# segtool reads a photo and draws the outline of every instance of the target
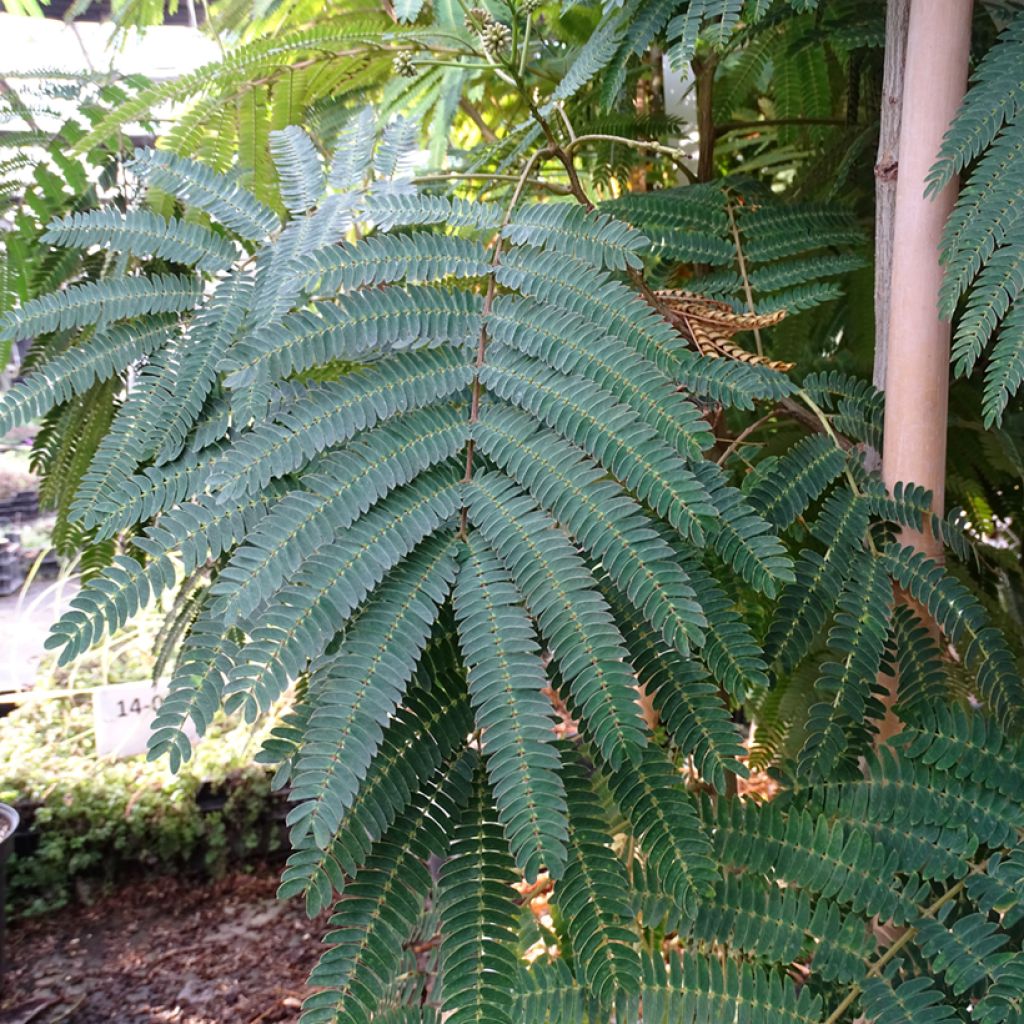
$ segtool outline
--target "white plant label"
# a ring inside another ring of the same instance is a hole
[[[97,756],[131,757],[145,751],[153,719],[167,693],[167,685],[142,681],[100,687],[93,691],[93,704]],[[190,722],[186,732],[194,743],[195,735]]]

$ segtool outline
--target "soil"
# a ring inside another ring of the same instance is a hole
[[[14,923],[8,929],[6,951],[7,970],[0,989],[0,1024],[294,1024],[298,1019],[306,979],[322,948],[320,939],[326,929],[326,918],[309,921],[299,900],[281,903],[274,896],[278,878],[276,868],[262,868],[252,875],[237,874],[213,883],[200,884],[184,879],[155,879],[135,884],[88,907],[65,908],[47,916]]]

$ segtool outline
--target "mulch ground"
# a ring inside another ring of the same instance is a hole
[[[250,875],[236,874],[216,882],[200,884],[182,879],[157,879],[136,883],[90,906],[67,908],[47,916],[12,924],[7,930],[6,969],[0,990],[0,1024],[292,1024],[297,1021],[307,975],[319,955],[326,920],[307,920],[300,901],[276,901],[277,871],[268,867]]]

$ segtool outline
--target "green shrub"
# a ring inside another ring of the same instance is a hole
[[[274,805],[265,770],[252,764],[251,755],[259,744],[251,729],[215,726],[217,741],[199,745],[194,761],[174,776],[163,763],[148,763],[143,756],[116,761],[95,756],[91,706],[86,697],[31,701],[3,720],[3,740],[0,744],[0,800],[20,807],[37,844],[31,852],[14,855],[8,866],[8,908],[13,915],[40,913],[93,894],[134,874],[189,870],[217,876],[231,864],[276,850],[279,840],[272,815]]]

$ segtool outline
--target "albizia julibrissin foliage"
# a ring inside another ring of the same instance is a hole
[[[701,355],[641,288],[648,239],[630,224],[572,201],[499,205],[420,193],[400,172],[409,130],[393,122],[375,153],[373,120],[359,117],[326,168],[308,136],[292,127],[272,138],[285,220],[230,177],[164,151],[140,154],[135,171],[182,206],[175,220],[144,210],[76,214],[50,226],[51,242],[132,253],[111,276],[26,303],[2,321],[6,337],[55,337],[49,356],[0,402],[0,430],[131,380],[78,486],[70,516],[97,539],[124,536],[123,554],[85,585],[50,637],[66,662],[174,589],[166,637],[176,659],[151,744],[175,766],[190,755],[187,721],[201,734],[220,708],[254,721],[291,701],[260,755],[289,787],[292,847],[281,892],[334,912],[303,1021],[489,1021],[798,1022],[850,1020],[1020,1022],[1024,995],[1024,770],[1015,736],[1022,686],[1011,654],[981,605],[951,573],[894,540],[897,526],[920,523],[930,497],[909,485],[890,496],[863,468],[856,443],[877,438],[881,406],[870,388],[834,373],[795,381],[763,365]],[[714,458],[710,411],[784,400],[801,404],[822,429],[756,466],[739,488]],[[777,798],[765,806],[726,795],[746,769],[732,710],[759,709],[766,743],[791,752]],[[871,755],[877,676],[898,666],[906,727],[892,748]],[[924,607],[959,654],[954,675],[936,638],[907,608],[893,609],[893,581]],[[536,924],[514,882],[553,881],[551,926]],[[428,987],[407,943],[439,933]],[[869,921],[901,925],[896,944],[877,951]],[[961,554],[970,546],[953,518],[931,524]],[[782,239],[793,229],[783,204],[761,229]],[[527,964],[521,953],[541,939],[560,954]],[[763,639],[739,611],[764,608]],[[653,732],[637,700],[642,686],[659,723]],[[576,723],[559,740],[555,712]]]

